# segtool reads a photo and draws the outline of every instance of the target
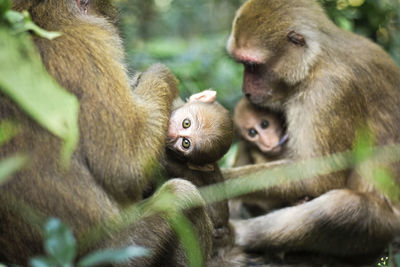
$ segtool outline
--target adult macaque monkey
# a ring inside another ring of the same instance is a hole
[[[140,200],[164,154],[166,142],[166,135],[172,102],[177,95],[177,80],[167,68],[161,65],[153,65],[138,78],[136,88],[131,92],[130,84],[123,62],[123,52],[120,39],[115,28],[110,22],[115,20],[116,13],[109,0],[14,0],[13,7],[17,10],[28,10],[34,22],[47,30],[61,32],[62,36],[51,41],[35,36],[33,38],[45,66],[59,83],[79,98],[80,102],[79,124],[80,128],[80,141],[71,159],[70,168],[62,168],[59,161],[60,141],[33,121],[4,95],[0,95],[0,120],[11,119],[19,121],[22,126],[21,133],[0,149],[0,157],[4,158],[17,152],[26,152],[30,157],[30,164],[18,173],[8,182],[0,187],[0,262],[27,265],[28,258],[43,253],[42,240],[38,224],[19,207],[29,206],[32,210],[45,217],[56,216],[70,226],[78,240],[91,229],[103,223],[121,219],[123,208]],[[79,256],[97,248],[118,248],[130,245],[140,245],[151,249],[151,256],[132,261],[130,266],[187,266],[187,260],[184,251],[169,225],[161,215],[152,215],[115,234],[104,228],[102,239],[79,251]],[[211,249],[212,224],[203,206],[186,212],[198,233],[200,245],[206,261]],[[162,186],[159,192],[167,191],[181,199],[176,204],[186,207],[189,201],[202,201],[201,197],[194,185],[187,181],[175,179]]]
[[[364,38],[340,29],[330,21],[319,4],[311,0],[249,0],[237,11],[227,49],[233,58],[244,65],[243,93],[254,104],[284,112],[287,119],[288,148],[293,160],[301,160],[353,149],[356,139],[356,131],[362,127],[367,128],[374,135],[377,145],[400,143],[400,69],[383,49]],[[387,197],[375,187],[374,182],[367,179],[354,170],[346,170],[322,177],[316,177],[298,182],[291,182],[258,192],[258,196],[265,199],[272,198],[284,201],[298,199],[304,196],[312,196],[313,200],[300,205],[280,209],[265,215],[235,223],[237,244],[248,250],[312,251],[332,255],[350,260],[364,260],[378,254],[384,247],[400,230],[399,203]],[[396,182],[393,186],[399,187],[399,164],[385,165],[390,170]]]

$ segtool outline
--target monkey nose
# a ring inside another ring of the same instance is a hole
[[[168,128],[167,137],[170,139],[176,139],[178,136],[178,131],[175,127],[170,124]]]
[[[168,132],[167,137],[172,140],[174,140],[178,138],[178,133],[173,131],[168,130]]]
[[[245,93],[245,97],[249,99],[251,98],[251,94],[249,93]]]

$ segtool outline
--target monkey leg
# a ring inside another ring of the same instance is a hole
[[[159,211],[159,208],[164,208],[173,207],[182,211],[184,216],[189,219],[192,224],[203,255],[203,262],[206,264],[210,257],[212,246],[212,239],[213,227],[210,218],[208,217],[204,201],[196,187],[188,181],[180,179],[172,179],[164,184],[154,195],[149,202],[149,211],[154,210]],[[154,257],[147,259],[143,258],[133,262],[135,266],[187,266],[188,264],[185,249],[181,243],[179,242],[166,217],[161,214],[156,214],[140,221],[132,226],[133,235],[135,239],[135,244],[150,248]],[[166,193],[173,197],[171,204],[163,197]],[[196,206],[196,208],[189,208],[192,206]]]
[[[148,257],[139,258],[128,265],[141,266],[186,266],[186,255],[167,219],[161,214],[157,213],[144,218],[120,231],[116,230],[113,224],[107,224],[97,229],[102,224],[123,220],[124,224],[129,223],[122,214],[119,207],[103,190],[100,185],[91,182],[93,178],[89,172],[74,159],[71,163],[73,171],[69,171],[60,176],[39,172],[30,176],[19,175],[0,188],[0,210],[3,216],[0,222],[0,245],[2,249],[0,253],[0,261],[7,263],[16,263],[25,266],[31,257],[43,254],[43,238],[40,233],[43,221],[36,221],[34,214],[36,213],[45,220],[48,216],[55,216],[59,218],[71,228],[79,242],[79,256],[83,256],[94,250],[109,248],[120,248],[132,245],[140,245],[150,249],[152,254]],[[204,205],[184,212],[191,222],[196,233],[206,261],[211,249],[212,226]],[[179,199],[179,205],[183,208],[190,206],[191,202],[204,203],[196,187],[187,181],[179,180],[172,180],[164,185],[158,192],[168,191]],[[84,238],[88,232],[95,229],[100,230],[91,235],[88,239]],[[22,194],[16,194],[12,192],[25,192]],[[153,198],[159,197],[157,193]]]
[[[333,255],[339,257],[348,258],[377,255],[385,246],[400,230],[400,221],[395,212],[386,201],[370,193],[359,193],[343,189],[341,190],[332,190],[310,201],[300,205],[281,209],[259,217],[233,222],[236,230],[236,244],[249,251],[265,251],[269,250],[288,251],[310,251]]]

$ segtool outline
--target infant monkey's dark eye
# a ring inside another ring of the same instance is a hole
[[[187,118],[185,119],[184,119],[182,123],[182,127],[185,128],[185,129],[190,127],[191,125],[191,121]]]
[[[269,126],[269,121],[265,120],[262,120],[261,124],[261,128],[264,129],[268,128]]]
[[[254,128],[250,128],[252,129],[249,129],[248,134],[250,137],[255,137],[258,133]]]
[[[182,143],[182,147],[186,149],[189,149],[191,144],[190,142],[191,141],[185,138],[183,138]]]

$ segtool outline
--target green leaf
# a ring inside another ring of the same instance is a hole
[[[32,31],[37,35],[44,38],[51,40],[60,36],[61,36],[61,33],[55,32],[50,32],[43,29],[34,24],[28,12],[24,10],[22,13],[12,10],[10,10],[5,13],[5,17],[7,21],[11,24],[15,32],[19,33],[31,30]]]
[[[104,264],[112,264],[123,263],[131,259],[142,257],[150,255],[150,251],[145,248],[137,246],[129,246],[129,247],[117,250],[104,250],[95,252],[85,257],[78,263],[77,267],[83,267],[96,266]]]
[[[185,250],[188,259],[189,267],[199,267],[204,266],[202,252],[198,237],[194,229],[192,223],[183,215],[176,212],[173,216],[169,216],[169,222],[176,233]]]
[[[13,26],[14,26],[19,23],[22,23],[24,19],[24,17],[22,13],[12,10],[10,10],[6,12],[5,15],[6,20]]]
[[[44,248],[47,254],[51,256],[60,264],[67,266],[71,264],[75,258],[76,254],[76,241],[70,229],[63,223],[59,219],[55,218],[50,218],[47,222],[45,226],[44,233],[45,239]]]
[[[11,9],[11,0],[0,0],[0,20],[1,18],[5,12]]]
[[[395,202],[399,202],[400,190],[399,188],[394,181],[393,174],[392,176],[391,172],[387,169],[376,167],[377,168],[373,169],[373,173],[374,181],[377,186],[381,192],[391,200]]]
[[[394,258],[395,259],[395,263],[397,263],[394,265],[399,266],[400,266],[400,253],[397,253]]]
[[[61,33],[57,32],[53,32],[47,31],[41,28],[35,24],[31,21],[26,21],[24,26],[24,30],[30,30],[34,32],[37,35],[44,38],[51,40],[58,37],[62,35]]]
[[[339,27],[345,30],[349,31],[353,31],[354,29],[354,25],[352,21],[343,16],[339,16],[336,18],[336,22]]]
[[[0,90],[18,104],[20,108],[31,116],[35,120],[50,131],[55,135],[64,140],[61,152],[61,162],[67,164],[71,155],[74,150],[79,138],[78,119],[79,103],[75,96],[71,94],[59,86],[57,82],[48,74],[41,61],[40,58],[28,36],[24,34],[18,35],[14,35],[6,29],[0,27],[0,62],[4,62],[7,64],[0,64]]]
[[[0,122],[0,146],[4,144],[10,140],[16,135],[20,132],[20,128],[18,124],[12,121],[8,120],[3,120],[5,121]]]
[[[358,7],[364,4],[365,0],[349,0],[349,5],[353,6],[354,7]]]
[[[24,155],[16,154],[18,155],[12,156],[1,161],[0,162],[0,185],[6,182],[8,178],[10,178],[13,173],[14,173],[23,167],[27,161],[28,158]]]
[[[57,266],[57,264],[54,260],[44,257],[35,257],[37,258],[32,258],[29,263],[30,266],[33,267],[52,267]]]
[[[337,0],[337,4],[336,8],[339,10],[342,10],[348,7],[349,3],[348,0]]]
[[[355,164],[359,164],[363,162],[372,157],[373,153],[372,147],[373,147],[375,139],[371,132],[367,129],[366,128],[362,128],[357,131],[356,138],[356,142],[354,150],[354,158]]]
[[[61,33],[57,32],[50,32],[43,29],[39,27],[35,24],[33,22],[31,19],[30,15],[27,11],[23,11],[22,14],[24,18],[23,23],[22,31],[26,31],[30,30],[34,32],[37,35],[44,38],[51,40],[60,36],[61,36]]]

